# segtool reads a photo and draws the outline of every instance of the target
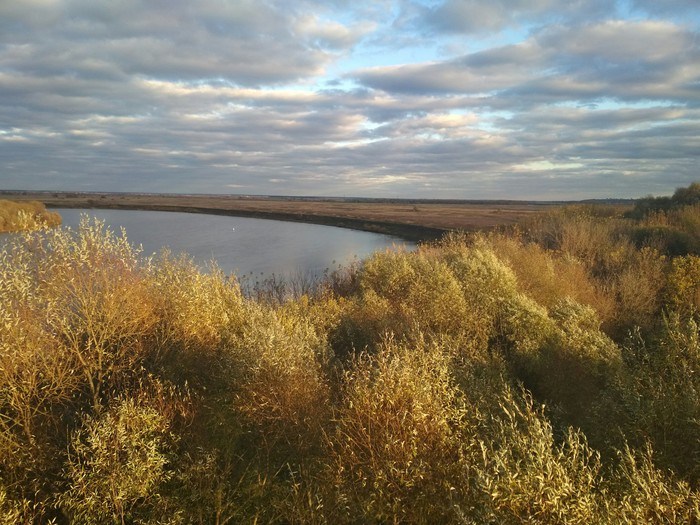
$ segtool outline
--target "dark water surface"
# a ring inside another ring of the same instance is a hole
[[[233,273],[241,277],[251,274],[256,277],[276,275],[287,276],[298,274],[319,275],[326,269],[331,270],[356,258],[361,259],[376,251],[401,246],[411,249],[416,245],[391,236],[319,225],[247,218],[173,212],[119,210],[95,210],[55,209],[62,216],[64,226],[77,228],[81,215],[85,214],[102,220],[117,233],[123,227],[131,244],[143,247],[143,255],[152,255],[167,246],[175,255],[186,251],[199,264],[203,266],[213,259],[226,274]]]

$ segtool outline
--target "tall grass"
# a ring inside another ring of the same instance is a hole
[[[673,254],[663,242],[638,244],[637,232],[650,224],[590,208],[576,208],[543,216],[516,231],[487,234],[455,234],[411,252],[381,252],[312,284],[275,282],[252,293],[214,267],[203,273],[191,261],[164,253],[145,259],[125,238],[86,218],[77,229],[40,230],[12,238],[0,253],[0,523],[694,523],[700,521],[700,357],[698,305],[700,273],[696,256]],[[673,228],[692,233],[694,210],[678,208]]]

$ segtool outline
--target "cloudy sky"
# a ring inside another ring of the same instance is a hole
[[[266,194],[454,198],[507,198],[548,199],[661,195],[700,179],[700,1],[694,0],[12,0],[0,0],[0,189]]]

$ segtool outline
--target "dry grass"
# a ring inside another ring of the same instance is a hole
[[[423,202],[378,200],[280,198],[253,196],[143,195],[135,194],[99,194],[91,195],[42,193],[39,197],[48,205],[55,207],[92,208],[156,209],[176,211],[189,211],[279,219],[343,226],[374,231],[384,231],[413,238],[439,238],[442,232],[450,230],[474,230],[514,224],[552,206],[545,204],[518,202],[466,202],[460,203],[427,201]],[[12,195],[16,199],[28,198],[22,195]]]

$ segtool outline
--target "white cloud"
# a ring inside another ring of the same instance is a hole
[[[700,132],[700,24],[688,10],[693,2],[632,2],[632,19],[613,2],[598,0],[534,0],[358,1],[206,0],[31,0],[0,3],[0,185],[19,188],[206,192],[240,188],[249,193],[472,197],[601,196],[648,192],[667,181],[669,189],[697,178]]]

